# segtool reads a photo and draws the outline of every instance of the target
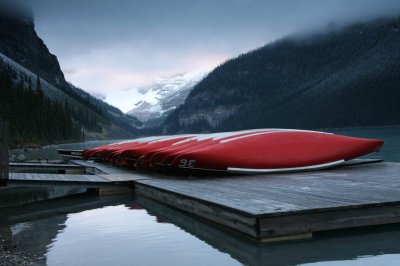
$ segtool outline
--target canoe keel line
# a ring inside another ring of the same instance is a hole
[[[270,173],[289,172],[308,171],[315,170],[319,170],[329,168],[340,165],[346,162],[344,161],[346,160],[338,160],[338,161],[322,164],[309,166],[299,167],[275,169],[257,169],[235,168],[228,167],[226,171],[232,173],[247,174],[259,174]]]
[[[58,150],[60,154],[65,157],[98,160],[122,166],[132,166],[140,168],[161,169],[168,171],[173,170],[219,172],[239,174],[257,174],[306,171],[317,170],[333,167],[343,164],[348,161],[376,152],[382,147],[384,141],[369,139],[357,138],[316,131],[283,129],[256,129],[240,131],[204,134],[197,134],[162,136],[146,137],[115,143],[81,151]]]

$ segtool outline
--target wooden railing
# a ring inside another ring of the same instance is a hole
[[[8,123],[4,121],[0,118],[0,186],[5,185],[6,185],[9,177],[9,156],[8,152],[9,138],[9,128]]]

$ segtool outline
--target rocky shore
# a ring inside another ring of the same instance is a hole
[[[27,257],[23,254],[19,252],[11,252],[8,248],[3,245],[4,240],[0,237],[0,265],[3,266],[19,266],[32,265],[36,265],[38,264],[34,263]]]
[[[21,254],[17,253],[12,253],[9,251],[4,251],[3,249],[1,250],[0,251],[0,265],[5,266],[14,266],[19,265],[17,266],[24,265],[22,266],[29,265],[37,265],[28,259],[30,258],[28,258]]]

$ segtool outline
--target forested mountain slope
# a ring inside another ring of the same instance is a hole
[[[214,70],[194,88],[187,98],[185,103],[168,117],[162,128],[164,133],[212,131],[232,130],[263,127],[316,128],[362,126],[399,125],[400,119],[400,18],[391,18],[350,26],[346,28],[308,36],[295,36],[282,39],[228,61]]]
[[[31,12],[15,12],[0,4],[0,67],[4,69],[9,67],[14,70],[13,77],[14,83],[22,80],[26,83],[31,79],[32,85],[29,87],[35,91],[36,85],[35,81],[39,78],[44,96],[54,103],[59,104],[66,112],[68,107],[68,113],[73,121],[84,130],[86,137],[93,138],[125,138],[134,136],[139,133],[137,128],[142,124],[133,117],[124,114],[118,109],[92,96],[88,93],[68,83],[65,79],[56,56],[51,53],[35,31],[33,18]],[[0,105],[0,110],[6,117],[5,109]],[[51,114],[46,113],[41,113],[43,117]],[[17,84],[14,84],[17,88],[23,88]],[[28,84],[23,84],[25,88],[29,88]],[[10,101],[15,101],[15,99],[10,99]]]

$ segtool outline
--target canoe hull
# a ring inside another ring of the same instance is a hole
[[[186,153],[180,155],[172,162],[172,166],[180,168],[209,169],[236,172],[240,169],[244,172],[248,171],[254,173],[263,173],[285,171],[295,171],[311,169],[319,169],[337,165],[343,162],[375,152],[383,145],[383,141],[355,138],[319,132],[308,132],[295,131],[291,132],[267,132],[254,136],[247,136],[240,138],[227,140],[215,145],[196,150]]]
[[[257,129],[257,130],[195,135],[187,135],[145,138],[124,143],[108,145],[89,150],[83,152],[85,158],[89,155],[119,165],[133,165],[148,168],[155,168],[197,170],[246,174],[271,173],[279,172],[306,171],[321,169],[337,166],[347,161],[378,151],[382,147],[384,141],[343,136],[322,132],[301,130],[279,129]]]

